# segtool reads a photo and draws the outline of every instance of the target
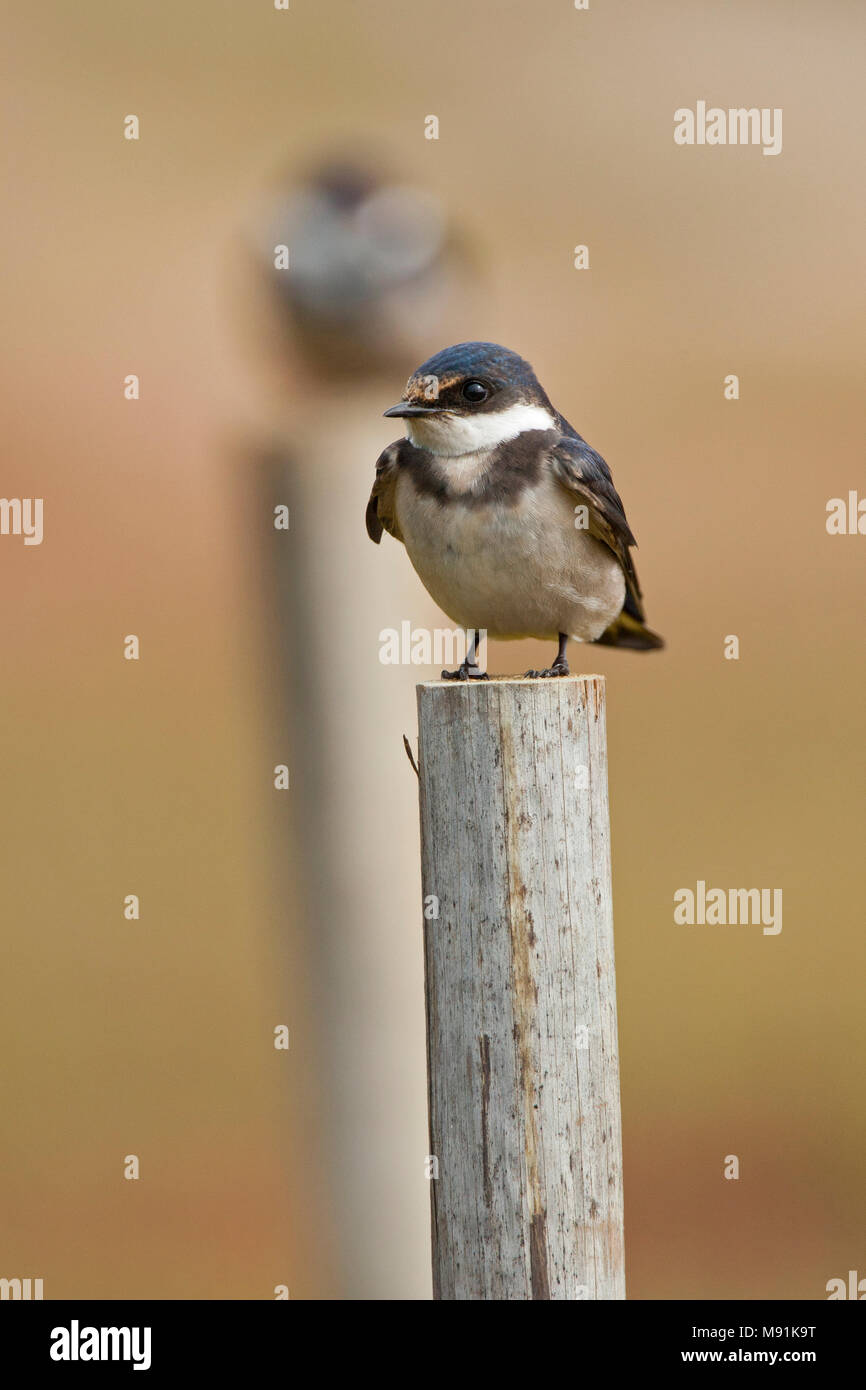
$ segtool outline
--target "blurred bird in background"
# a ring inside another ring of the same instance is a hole
[[[458,243],[439,199],[419,187],[387,180],[363,162],[342,159],[322,164],[305,181],[276,200],[264,253],[268,278],[279,308],[282,327],[320,378],[364,378],[404,367],[407,361],[417,360],[418,348],[441,323],[441,302],[454,290]],[[288,273],[273,269],[272,245],[285,245],[289,252]]]

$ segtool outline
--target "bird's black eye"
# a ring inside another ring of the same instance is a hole
[[[472,404],[477,404],[482,402],[488,398],[489,392],[488,388],[481,382],[476,380],[469,380],[463,385],[461,394],[465,400]]]

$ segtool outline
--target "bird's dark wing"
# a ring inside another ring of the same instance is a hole
[[[402,440],[390,445],[384,450],[376,464],[376,475],[366,511],[366,528],[371,540],[378,544],[385,530],[399,541],[403,540],[396,518],[395,503],[396,484],[402,447],[408,441]]]
[[[642,623],[645,618],[641,593],[630,551],[636,542],[627,521],[622,502],[613,484],[610,470],[602,457],[576,434],[561,436],[548,454],[556,480],[580,503],[586,506],[588,513],[588,529],[592,535],[606,544],[618,559],[626,578],[627,594],[623,610]]]

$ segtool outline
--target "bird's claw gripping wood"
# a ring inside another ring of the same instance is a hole
[[[570,670],[566,655],[568,635],[560,632],[558,654],[552,666],[541,670],[531,669],[525,673],[525,678],[546,678],[570,675]]]
[[[482,635],[480,630],[473,630],[469,650],[465,658],[457,670],[451,672],[443,670],[440,677],[444,680],[462,681],[473,680],[489,680],[487,673],[480,670],[476,660]]]
[[[554,663],[553,667],[540,670],[529,669],[525,674],[525,678],[544,678],[566,676],[570,674],[570,670],[567,661],[563,661]]]
[[[456,671],[442,670],[441,679],[456,681],[479,680],[487,681],[489,677],[487,673],[481,671],[475,664],[464,661]]]

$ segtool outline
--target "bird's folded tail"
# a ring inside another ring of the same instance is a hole
[[[663,638],[646,627],[642,621],[623,610],[620,614],[596,640],[599,644],[609,645],[638,650],[650,650],[663,648],[665,643]]]

